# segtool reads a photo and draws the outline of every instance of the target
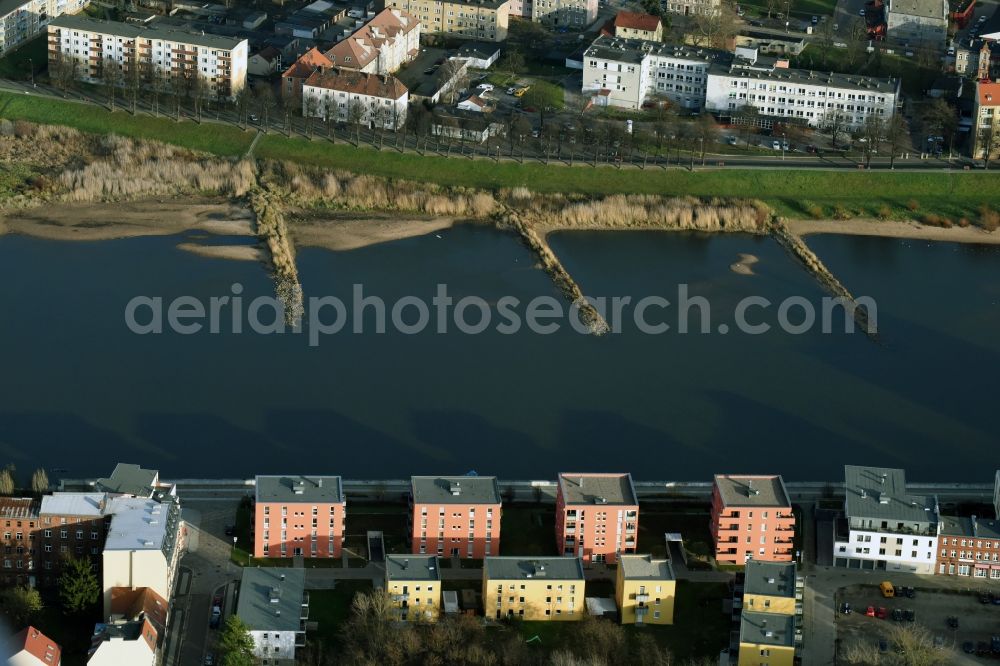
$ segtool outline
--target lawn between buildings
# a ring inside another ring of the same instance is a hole
[[[1000,179],[988,172],[960,173],[863,172],[762,169],[685,171],[679,169],[594,167],[581,165],[564,167],[535,163],[495,162],[491,160],[430,156],[350,146],[271,133],[261,138],[255,150],[255,156],[387,177],[490,190],[523,185],[536,192],[584,193],[597,196],[624,193],[761,199],[773,207],[778,214],[793,217],[809,217],[818,210],[824,215],[843,217],[876,217],[889,212],[892,218],[911,219],[914,201],[921,214],[938,214],[954,219],[974,215],[982,204],[994,204],[1000,195]],[[113,113],[93,105],[0,91],[0,117],[73,127],[87,132],[106,133],[156,140],[223,156],[235,156],[246,153],[254,134],[228,124],[183,122],[120,111]]]

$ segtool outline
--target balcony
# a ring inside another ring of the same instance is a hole
[[[409,593],[404,593],[391,596],[393,602],[406,604],[409,599]]]
[[[641,619],[648,614],[649,608],[648,606],[635,606],[635,612],[637,619]]]
[[[635,600],[639,603],[647,603],[651,597],[646,593],[638,593],[634,595]]]

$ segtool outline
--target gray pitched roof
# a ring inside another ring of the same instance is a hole
[[[148,497],[152,494],[158,475],[158,471],[143,468],[136,464],[118,463],[109,478],[101,478],[96,481],[95,488],[99,491]]]
[[[940,535],[946,536],[971,537],[989,539],[1000,539],[1000,520],[993,520],[975,519],[968,517],[940,516],[941,531]]]
[[[615,474],[561,473],[559,477],[559,487],[566,504],[583,504],[638,505],[631,475],[627,473]]]
[[[502,501],[496,477],[456,476],[411,476],[411,492],[415,503],[440,504],[498,504]]]
[[[664,559],[660,560],[654,559],[648,554],[643,555],[620,555],[619,562],[625,580],[675,580],[675,575],[669,560]]]
[[[936,19],[942,21],[946,21],[948,10],[948,3],[943,0],[890,0],[888,11],[892,14],[900,14],[910,16],[915,16],[928,19]]]
[[[237,614],[247,625],[249,630],[290,632],[300,630],[301,608],[304,596],[304,569],[277,567],[247,568],[243,569],[237,609]]]
[[[440,565],[436,555],[397,555],[387,555],[385,560],[387,580],[428,581],[440,581]]]
[[[237,37],[230,37],[201,32],[187,31],[165,27],[160,27],[155,24],[149,25],[138,25],[93,18],[87,16],[63,14],[52,20],[48,25],[60,28],[82,30],[130,38],[142,37],[148,39],[184,43],[212,49],[231,50],[247,40]]]
[[[752,559],[746,563],[745,572],[744,593],[777,597],[794,598],[795,592],[796,567],[794,563],[783,563],[760,561]]]
[[[338,503],[344,501],[340,476],[288,475],[257,475],[256,480],[256,502],[263,502],[306,503],[310,502],[325,503]]]
[[[741,618],[740,642],[744,643],[791,647],[794,646],[794,616],[769,613],[763,613],[743,610]]]
[[[715,483],[719,490],[721,498],[725,506],[772,507],[790,507],[791,504],[781,476],[769,475],[715,475]]]
[[[485,578],[493,580],[515,580],[538,579],[567,580],[584,580],[584,574],[581,559],[576,557],[544,557],[540,558],[495,556],[485,558],[483,567]]]
[[[845,465],[845,488],[846,500],[845,505],[848,518],[865,518],[915,522],[933,522],[937,519],[934,497],[911,495],[906,492],[905,473],[902,469]]]

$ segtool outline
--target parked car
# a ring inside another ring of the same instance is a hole
[[[864,8],[863,8],[859,10],[859,16],[864,17],[866,14],[866,12]]]
[[[892,598],[895,596],[900,596],[901,588],[897,588],[889,581],[883,581],[879,586],[883,597],[888,598]]]
[[[962,649],[964,653],[969,654],[975,654],[975,645],[973,641],[965,641],[962,645]]]
[[[781,150],[781,143],[776,140],[772,142],[772,149],[777,151]]]
[[[865,611],[865,615],[869,617],[875,617],[876,611],[875,607],[873,606],[868,606]]]
[[[733,136],[730,136],[726,137],[726,143],[730,145],[737,145],[738,141],[737,137]]]
[[[889,614],[888,611],[885,607],[878,607],[876,612],[876,616],[880,619],[887,619]]]
[[[904,609],[904,617],[907,622],[915,622],[915,612],[911,609]]]
[[[949,616],[946,621],[949,628],[954,629],[959,629],[959,621],[958,617],[954,616]]]
[[[494,85],[487,83],[479,83],[478,88],[484,92],[490,92],[494,90]]]
[[[212,629],[216,629],[220,627],[221,621],[221,607],[218,605],[213,605],[211,612],[209,626]]]
[[[840,605],[840,610],[841,614],[847,615],[851,614],[852,610],[850,603],[845,602]]]
[[[892,610],[892,621],[900,622],[904,620],[904,614],[902,609],[896,608]]]
[[[814,25],[818,24],[819,21],[818,16],[814,15],[811,18],[811,23]]]
[[[514,95],[517,91],[517,87],[510,87],[506,89],[506,94],[510,95]]]
[[[935,635],[933,639],[933,647],[937,649],[942,649],[944,646],[944,638],[939,635]]]
[[[910,599],[915,598],[915,589],[912,587],[904,587],[903,589],[905,597],[910,598]]]
[[[992,636],[991,639],[991,651],[994,656],[1000,656],[1000,636]]]
[[[791,150],[790,144],[786,141],[783,141],[781,145],[782,150],[787,152]]]
[[[204,666],[214,666],[215,662],[214,654],[210,652],[205,654],[204,661]]]
[[[514,96],[519,98],[524,96],[530,89],[530,86],[525,86],[516,90],[513,94]]]
[[[1000,605],[1000,594],[991,594],[991,600],[993,605]]]

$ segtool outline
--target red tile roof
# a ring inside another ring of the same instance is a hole
[[[168,605],[167,601],[151,588],[145,587],[133,589],[126,587],[113,587],[111,591],[111,614],[124,616],[128,620],[138,619],[142,615],[161,635],[165,627]]]
[[[404,84],[395,77],[391,76],[363,73],[353,70],[334,69],[325,71],[316,71],[304,82],[305,86],[322,88],[395,100],[399,99],[408,92]]]
[[[60,663],[61,655],[61,650],[60,646],[32,626],[28,626],[13,637],[11,639],[9,654],[3,658],[7,659],[22,652],[26,652],[36,658],[41,665],[54,666]]]
[[[304,79],[308,77],[319,68],[324,67],[332,67],[333,63],[324,54],[314,47],[301,56],[284,72],[283,77],[288,78],[297,78]]]
[[[989,106],[993,107],[1000,106],[1000,83],[986,83],[980,82],[977,87],[978,89],[978,100],[980,106]]]
[[[332,61],[334,66],[361,69],[375,59],[383,46],[419,27],[419,21],[412,15],[402,10],[389,8],[380,12],[367,23],[352,34],[325,52],[326,57]]]
[[[649,14],[624,11],[620,11],[615,18],[615,24],[616,28],[625,28],[644,31],[655,32],[660,25],[660,18]]]

